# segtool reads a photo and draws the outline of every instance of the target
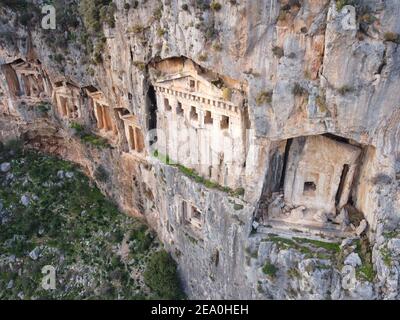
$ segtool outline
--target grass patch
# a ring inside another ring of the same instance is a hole
[[[336,252],[340,252],[340,245],[337,243],[326,242],[322,241],[303,238],[294,237],[293,240],[294,240],[300,243],[307,243],[311,244],[316,247],[323,248],[327,250]]]
[[[103,148],[107,148],[111,147],[107,140],[92,133],[86,133],[81,136],[81,140],[86,143],[94,146],[101,149]]]
[[[210,180],[204,178],[199,175],[194,169],[188,168],[180,164],[172,162],[168,155],[163,155],[157,150],[153,151],[153,156],[158,159],[162,162],[167,165],[171,165],[179,169],[180,172],[192,179],[196,182],[202,184],[206,187],[212,189],[216,189],[223,192],[228,193],[232,196],[235,197],[243,196],[245,191],[243,188],[238,188],[234,190],[228,187],[221,186],[217,183]]]
[[[269,234],[267,240],[277,244],[280,249],[287,249],[292,248],[297,250],[305,255],[306,257],[311,258],[328,259],[332,258],[332,255],[335,255],[340,252],[340,247],[338,243],[331,243],[315,240],[304,238],[294,237],[291,239],[286,238],[273,234]],[[320,252],[320,248],[324,250],[324,252]]]
[[[85,127],[81,124],[76,122],[72,122],[71,124],[70,122],[70,128],[74,129],[77,133],[83,133],[85,131]]]
[[[383,261],[387,267],[391,267],[392,261],[392,259],[390,251],[387,247],[380,249],[380,252],[382,256]]]
[[[361,239],[356,242],[356,247],[355,251],[360,257],[362,262],[362,266],[356,268],[356,276],[360,279],[365,280],[371,282],[373,281],[376,275],[376,273],[373,267],[372,260],[372,251],[367,237],[363,236]]]
[[[96,135],[95,134],[90,132],[85,126],[81,124],[76,122],[72,122],[70,125],[70,128],[75,130],[75,134],[86,144],[90,144],[98,148],[110,148],[111,146],[106,139]]]

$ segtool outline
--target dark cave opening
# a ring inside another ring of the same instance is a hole
[[[336,205],[338,205],[343,192],[344,186],[348,172],[349,172],[349,165],[347,164],[346,163],[343,167],[342,173],[341,175],[339,184],[337,192],[335,197],[335,201]]]
[[[147,94],[147,128],[149,132],[154,130],[150,135],[149,139],[149,143],[150,145],[154,144],[157,140],[157,136],[155,132],[157,128],[157,103],[155,91],[153,86],[151,85],[150,84]]]
[[[284,154],[283,164],[280,181],[279,188],[280,189],[282,190],[284,186],[285,176],[287,164],[289,153],[290,147],[292,143],[293,139],[288,139],[286,143]]]

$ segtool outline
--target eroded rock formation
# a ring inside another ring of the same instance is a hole
[[[15,40],[1,41],[0,62],[2,69],[0,88],[0,137],[3,141],[22,136],[26,144],[77,162],[125,212],[144,217],[177,261],[186,291],[191,298],[318,298],[322,299],[371,298],[399,298],[400,214],[399,176],[400,168],[399,54],[400,28],[398,1],[357,1],[355,6],[337,6],[336,1],[302,0],[219,1],[221,8],[206,5],[184,5],[179,1],[147,1],[128,8],[126,1],[114,0],[114,26],[103,24],[104,40],[101,61],[91,66],[77,45],[70,43],[61,67],[45,39],[52,30],[41,30],[39,26],[26,28],[18,24],[19,13],[6,6],[0,7],[3,17],[0,27],[3,34],[12,33]],[[51,102],[52,108],[44,114],[39,106]],[[82,33],[83,23],[73,32]]]

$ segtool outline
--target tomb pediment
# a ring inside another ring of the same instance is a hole
[[[165,75],[164,77],[157,79],[156,83],[163,86],[179,90],[191,92],[195,92],[202,95],[213,97],[218,99],[223,96],[223,91],[212,83],[216,79],[208,79],[195,73],[196,72],[187,71],[174,74]]]

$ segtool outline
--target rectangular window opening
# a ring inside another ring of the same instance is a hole
[[[227,116],[222,116],[220,124],[220,128],[223,129],[228,129],[229,127],[229,117]]]
[[[193,120],[197,121],[198,119],[198,114],[196,110],[196,107],[192,106],[191,109],[190,114],[190,118]]]
[[[213,119],[211,115],[211,111],[206,111],[206,113],[204,119],[204,123],[207,124],[213,124]]]

